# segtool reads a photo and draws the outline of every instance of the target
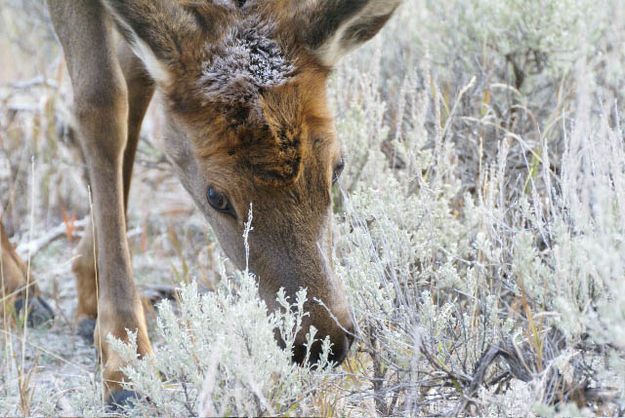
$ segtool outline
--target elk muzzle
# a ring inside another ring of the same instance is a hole
[[[298,251],[292,244],[287,251],[273,251],[274,256],[267,258],[267,248],[261,253],[252,254],[252,267],[259,277],[259,285],[260,295],[271,310],[279,309],[276,300],[277,291],[283,288],[290,303],[294,303],[297,292],[303,288],[307,290],[307,301],[304,305],[304,310],[307,314],[302,321],[302,326],[296,337],[293,353],[293,361],[299,364],[315,364],[321,355],[323,339],[329,338],[331,345],[330,360],[339,364],[344,360],[355,337],[353,319],[342,283],[333,273],[326,256],[317,245],[307,251]],[[307,336],[312,327],[316,328],[315,343],[310,347],[307,360]]]

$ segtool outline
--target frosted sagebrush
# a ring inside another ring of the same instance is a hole
[[[128,387],[140,394],[145,399],[136,405],[130,414],[182,416],[198,414],[202,416],[247,415],[272,415],[290,413],[307,414],[310,410],[304,401],[309,386],[322,377],[327,366],[330,346],[327,340],[323,345],[323,354],[313,374],[310,367],[299,367],[291,362],[291,353],[296,333],[300,331],[306,294],[303,289],[292,304],[281,291],[277,300],[282,308],[280,312],[269,314],[265,305],[259,297],[255,277],[242,273],[228,278],[226,274],[214,292],[199,294],[195,283],[181,288],[177,308],[169,301],[162,302],[158,310],[157,333],[161,341],[154,355],[143,359],[137,359],[132,338],[129,346],[114,340],[115,348],[131,363],[125,370],[129,379]],[[282,349],[275,339],[277,329],[286,347]],[[308,335],[310,344],[315,341],[313,333]]]

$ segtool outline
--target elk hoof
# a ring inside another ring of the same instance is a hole
[[[125,407],[130,406],[139,399],[139,398],[136,392],[128,390],[119,390],[117,391],[111,392],[107,401],[107,412],[112,413],[117,413],[122,412]]]
[[[79,321],[78,326],[77,332],[79,336],[80,336],[89,343],[93,344],[95,325],[96,327],[96,320],[92,318],[85,318]]]
[[[145,302],[152,306],[156,305],[160,302],[165,299],[176,300],[176,289],[174,286],[164,285],[153,285],[144,288],[142,293]]]
[[[28,299],[27,309],[28,316],[27,325],[30,327],[39,327],[51,323],[55,316],[53,311],[49,304],[41,296],[36,296]],[[15,310],[18,316],[23,315],[24,309],[26,304],[24,298],[19,298],[14,301]]]

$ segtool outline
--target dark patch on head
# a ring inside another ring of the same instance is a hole
[[[278,187],[292,183],[297,177],[300,171],[302,159],[301,143],[298,128],[280,127],[277,131],[269,126],[265,125],[255,132],[256,136],[247,136],[242,143],[243,149],[241,155],[241,166],[249,170],[259,183]]]
[[[245,4],[247,0],[237,0],[237,4],[239,8],[243,7]]]
[[[225,109],[230,109],[225,112],[228,116],[231,128],[235,129],[241,125],[246,123],[250,119],[250,115],[251,109],[246,105],[241,105],[239,106],[225,107]]]
[[[272,165],[271,167],[267,167],[256,165],[251,165],[253,175],[262,183],[277,187],[283,185],[287,185],[293,182],[298,174],[301,161],[301,158],[295,158],[286,161],[280,166]]]

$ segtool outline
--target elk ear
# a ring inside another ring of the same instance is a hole
[[[216,22],[223,21],[223,15],[227,14],[226,6],[213,5],[209,2],[196,3],[189,1],[183,2],[168,0],[104,0],[103,2],[113,17],[121,34],[129,43],[137,56],[142,60],[151,76],[159,83],[166,84],[170,82],[171,74],[178,67],[184,66],[185,59],[184,54],[190,55],[200,53],[204,48],[194,48],[194,43],[210,41],[212,35],[218,31]],[[183,52],[181,45],[190,45]]]
[[[319,58],[324,65],[333,66],[346,54],[375,36],[386,23],[402,1],[400,0],[307,0],[300,3],[295,20],[301,24],[295,26],[307,28],[303,32],[304,42]]]

